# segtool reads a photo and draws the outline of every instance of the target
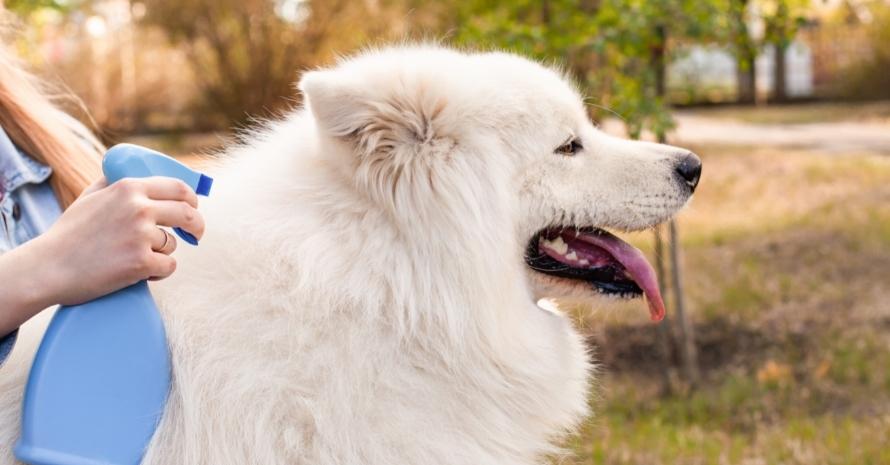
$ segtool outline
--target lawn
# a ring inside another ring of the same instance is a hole
[[[703,181],[690,207],[680,215],[687,300],[695,322],[704,380],[697,389],[679,388],[668,394],[662,391],[662,361],[642,302],[617,302],[603,310],[578,316],[578,324],[588,335],[604,368],[591,402],[596,414],[568,444],[572,452],[558,464],[890,464],[890,245],[890,155],[854,152],[840,155],[759,147],[694,146],[705,162]],[[631,235],[634,243],[651,253],[651,232]]]
[[[828,102],[819,102],[800,104],[743,107],[733,106],[696,110],[698,114],[712,118],[731,119],[748,123],[769,125],[774,124],[799,124],[829,122],[854,121],[890,122],[890,100],[864,103]]]

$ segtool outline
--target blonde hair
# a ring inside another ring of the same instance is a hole
[[[23,65],[4,45],[0,45],[0,125],[17,147],[38,161],[50,166],[54,171],[49,181],[61,206],[66,209],[87,186],[101,175],[100,164],[103,146],[89,131],[73,118],[59,110],[53,102],[61,97],[71,101],[78,101],[69,92],[55,94],[52,101],[46,84],[27,71]]]

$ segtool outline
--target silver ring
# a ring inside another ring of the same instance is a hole
[[[157,228],[164,233],[164,241],[162,245],[156,252],[163,252],[165,249],[168,243],[169,243],[170,235],[167,231],[161,228]]]

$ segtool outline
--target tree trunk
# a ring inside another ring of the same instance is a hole
[[[697,356],[690,322],[686,319],[682,287],[682,278],[680,274],[678,244],[675,222],[671,220],[669,224],[669,237],[668,246],[670,250],[672,282],[676,317],[680,330],[678,334],[678,344],[682,358],[686,380],[690,385],[694,386],[698,384],[699,374],[697,363]],[[656,96],[661,99],[666,98],[667,44],[667,29],[665,25],[658,25],[655,30],[658,40],[651,50],[651,62],[655,72],[655,86]],[[666,143],[666,134],[661,130],[657,135],[658,143]],[[665,319],[662,325],[665,329],[660,330],[660,336],[666,338],[668,325]],[[659,230],[656,230],[656,247],[661,250],[661,241]],[[664,368],[663,375],[670,381],[670,368]],[[656,256],[657,264],[662,269],[661,256]],[[660,269],[660,286],[663,282],[664,270]],[[665,363],[671,363],[667,359]]]
[[[777,5],[777,11],[775,15],[772,37],[773,37],[772,44],[774,47],[774,58],[773,101],[778,102],[783,102],[787,100],[786,85],[786,53],[790,40],[788,36],[789,30],[789,9],[786,1],[779,1]]]
[[[694,339],[694,333],[691,321],[687,318],[684,298],[682,280],[676,222],[672,219],[669,223],[669,242],[672,270],[673,293],[680,348],[685,378],[690,385],[694,387],[700,382],[700,372],[698,366],[697,351]]]
[[[662,390],[662,395],[666,395],[673,392],[674,385],[673,381],[676,377],[676,371],[673,364],[672,347],[673,335],[671,331],[670,320],[669,316],[665,315],[664,319],[655,326],[656,330],[656,339],[661,361]],[[666,255],[664,250],[663,231],[663,226],[659,225],[654,228],[655,261],[655,265],[659,289],[663,297],[668,296],[668,288],[665,281],[667,273],[664,261]]]
[[[673,391],[672,375],[673,363],[671,355],[672,337],[669,320],[666,316],[656,327],[656,336],[661,354],[662,363],[663,393],[667,394]],[[656,35],[659,39],[657,44],[651,49],[651,60],[655,73],[655,86],[656,96],[663,98],[666,93],[666,74],[665,45],[667,33],[666,28],[659,24],[656,28]],[[656,266],[661,294],[665,296],[667,290],[664,281],[665,272],[663,246],[661,227],[656,227],[655,232],[655,244]],[[658,134],[659,140],[665,139],[665,134]]]
[[[787,45],[781,40],[774,43],[774,78],[773,101],[778,102],[783,102],[787,100],[786,83],[786,67]]]
[[[655,89],[656,97],[664,101],[666,98],[667,60],[666,56],[667,38],[667,27],[663,24],[657,24],[655,32],[658,39],[650,51],[652,64],[655,72]],[[660,128],[656,136],[660,143],[664,143],[666,136],[663,129]]]
[[[746,19],[746,14],[749,0],[733,0],[730,6],[730,16],[733,23],[736,62],[737,68],[737,103],[751,104],[756,102],[756,59],[757,51],[750,34]]]
[[[666,27],[662,24],[658,24],[655,29],[657,39],[657,43],[652,46],[651,53],[652,64],[656,74],[655,86],[656,96],[663,99],[666,95],[666,58],[665,54],[666,50],[667,34]]]
[[[738,103],[748,104],[752,104],[756,103],[756,75],[755,56],[752,54],[746,57],[738,59],[737,62],[738,69],[737,74],[737,85],[738,95],[737,99]]]

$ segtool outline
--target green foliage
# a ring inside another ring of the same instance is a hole
[[[589,19],[592,11],[572,0],[521,0],[513,2],[501,2],[486,0],[471,0],[466,2],[456,2],[455,6],[458,12],[458,30],[456,38],[458,42],[478,46],[491,46],[521,52],[538,59],[573,58],[586,46],[587,38],[596,32],[596,25]]]
[[[748,26],[750,20],[749,13],[750,0],[728,0],[726,5],[727,11],[728,27],[727,32],[729,36],[728,39],[736,52],[749,48],[754,48],[754,40],[750,33]]]
[[[796,35],[800,27],[806,22],[804,14],[810,5],[810,0],[758,0],[757,2],[765,23],[765,33],[764,42],[786,48]]]
[[[43,9],[48,9],[62,11],[66,11],[74,9],[81,6],[86,2],[80,1],[70,0],[7,0],[4,5],[8,9],[20,15],[26,15],[32,12]]]
[[[705,42],[717,39],[724,25],[723,0],[660,0],[656,1],[628,0],[576,1],[568,0],[524,0],[513,2],[500,2],[488,0],[474,0],[456,4],[459,10],[456,39],[458,43],[512,50],[544,60],[563,63],[587,93],[597,98],[596,103],[609,108],[624,118],[629,133],[636,138],[647,128],[660,136],[673,127],[665,98],[666,65],[679,50],[676,46],[689,41]],[[605,109],[597,106],[592,112],[595,117],[603,117]]]

